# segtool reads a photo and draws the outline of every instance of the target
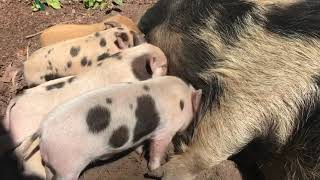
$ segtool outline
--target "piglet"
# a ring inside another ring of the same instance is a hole
[[[201,90],[197,90],[180,79],[172,76],[165,76],[144,81],[127,84],[115,85],[110,88],[103,88],[91,91],[70,100],[58,106],[54,110],[50,112],[41,125],[40,130],[30,138],[30,142],[39,135],[40,137],[40,152],[46,167],[47,179],[53,178],[67,180],[76,180],[81,172],[90,162],[101,159],[108,159],[112,157],[116,154],[137,146],[147,140],[151,141],[148,167],[152,170],[158,168],[167,147],[176,133],[186,129],[197,111],[202,94]]]
[[[94,33],[87,36],[77,38],[65,41],[41,48],[33,53],[24,64],[23,70],[25,79],[29,86],[34,86],[45,82],[51,80],[66,76],[75,75],[88,71],[107,58],[127,48],[141,44],[144,38],[137,38],[138,35],[125,27],[120,27],[118,28],[112,28],[107,30]]]
[[[47,113],[51,111],[56,106],[71,98],[78,96],[88,91],[99,88],[105,87],[111,84],[122,82],[129,82],[145,80],[153,77],[166,75],[167,71],[167,60],[163,52],[158,48],[150,44],[145,43],[135,47],[127,49],[119,53],[109,57],[95,65],[91,70],[77,76],[66,77],[50,81],[33,88],[25,90],[22,94],[11,100],[7,109],[4,125],[9,132],[12,139],[15,144],[21,143],[23,139],[32,134],[37,130],[41,121]]]
[[[58,24],[48,28],[43,31],[40,36],[40,43],[42,47],[54,44],[59,42],[81,37],[86,36],[95,32],[102,31],[108,29],[112,27],[126,27],[131,31],[135,33],[141,33],[138,28],[136,24],[129,18],[125,16],[119,15],[114,15],[103,20],[102,22],[93,24]]]

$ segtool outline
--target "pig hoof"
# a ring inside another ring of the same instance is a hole
[[[161,166],[160,161],[150,161],[148,164],[148,168],[151,172],[152,171],[160,167]]]

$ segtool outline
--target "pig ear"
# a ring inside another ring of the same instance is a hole
[[[200,88],[199,90],[193,91],[192,94],[191,98],[193,111],[194,113],[198,111],[199,108],[202,95],[202,91]]]

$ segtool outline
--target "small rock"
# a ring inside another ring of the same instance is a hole
[[[74,9],[72,9],[72,14],[75,14],[76,10]]]
[[[45,13],[48,17],[49,13],[49,12],[45,12]]]

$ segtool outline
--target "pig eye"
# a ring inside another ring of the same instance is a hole
[[[146,61],[148,62],[146,63],[145,68],[148,74],[151,75],[152,75],[152,69],[151,71],[150,61]]]

